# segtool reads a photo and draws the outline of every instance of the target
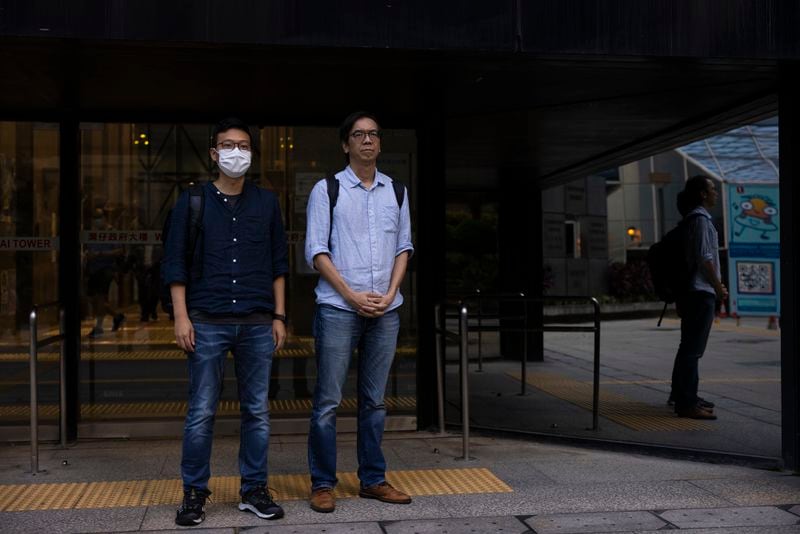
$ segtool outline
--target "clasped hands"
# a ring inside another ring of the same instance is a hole
[[[387,309],[395,299],[395,292],[391,292],[384,295],[374,292],[355,292],[350,300],[350,304],[355,308],[358,315],[370,318],[375,318],[383,316]]]

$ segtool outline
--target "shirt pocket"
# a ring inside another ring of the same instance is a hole
[[[399,227],[399,207],[395,205],[390,205],[388,206],[384,206],[381,211],[381,228],[384,232],[397,234]]]
[[[245,216],[241,234],[238,238],[238,242],[242,244],[242,254],[245,260],[251,262],[257,263],[249,266],[258,270],[263,269],[263,263],[266,259],[267,245],[267,225],[263,218],[252,216]]]

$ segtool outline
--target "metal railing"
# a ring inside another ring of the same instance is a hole
[[[524,338],[521,362],[521,396],[527,392],[527,371],[528,333],[561,332],[594,333],[593,387],[592,392],[592,430],[596,432],[599,428],[600,331],[600,304],[594,297],[557,296],[527,297],[524,293],[505,293],[483,294],[476,292],[476,294],[463,297],[458,301],[458,333],[446,329],[446,315],[443,304],[437,304],[435,308],[436,318],[436,359],[438,388],[437,393],[439,426],[440,432],[444,431],[445,424],[444,407],[444,374],[445,344],[448,339],[459,343],[459,375],[462,424],[462,455],[460,459],[470,459],[469,450],[469,348],[468,344],[470,331],[478,332],[478,372],[482,371],[482,332],[486,331],[522,333]],[[532,303],[562,302],[564,301],[575,302],[586,301],[593,306],[593,326],[565,325],[543,325],[528,326],[529,322],[528,305]],[[505,315],[501,312],[489,316],[499,321],[498,326],[488,326],[484,324],[483,303],[487,300],[496,301],[499,308],[504,304],[514,303],[524,305],[523,315]],[[477,304],[477,325],[470,326],[469,305],[472,301]],[[508,320],[523,321],[523,326],[518,328],[504,327],[501,322]]]
[[[30,403],[31,447],[31,474],[35,475],[40,472],[38,454],[38,353],[40,348],[57,342],[61,342],[59,361],[60,372],[59,389],[60,408],[59,413],[59,433],[61,446],[66,447],[66,372],[64,334],[65,329],[64,312],[59,302],[52,302],[34,306],[29,316],[30,332]],[[59,318],[59,334],[38,340],[38,320],[41,309],[57,307]]]

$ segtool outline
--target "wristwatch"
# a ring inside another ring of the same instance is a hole
[[[283,322],[285,325],[287,322],[287,318],[285,314],[283,314],[273,313],[273,320],[279,320]]]

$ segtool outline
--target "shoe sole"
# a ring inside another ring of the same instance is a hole
[[[260,512],[257,508],[252,505],[244,503],[239,503],[238,507],[240,511],[246,511],[250,512],[254,514],[260,518],[270,520],[279,519],[283,517],[283,512],[278,512],[274,514],[264,514]]]
[[[387,499],[371,494],[367,493],[359,492],[359,497],[363,498],[372,499],[378,500],[385,503],[394,504],[401,504],[405,505],[410,503],[411,505],[412,499],[402,501],[392,500]]]
[[[188,521],[180,522],[176,519],[175,524],[179,526],[194,526],[198,525],[204,521],[205,517],[205,515],[204,514],[201,518],[193,520]]]
[[[310,504],[310,508],[314,511],[320,513],[330,513],[334,511],[335,510],[335,506],[334,506],[330,508],[324,508],[318,507],[312,504]]]

